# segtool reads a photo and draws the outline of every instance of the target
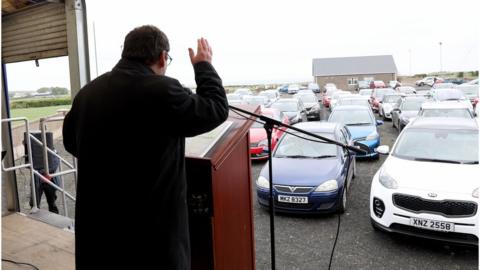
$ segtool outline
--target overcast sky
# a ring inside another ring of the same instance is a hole
[[[110,70],[119,59],[124,36],[134,27],[145,24],[156,25],[169,36],[173,61],[168,68],[167,75],[179,79],[182,83],[190,86],[194,85],[193,70],[189,60],[187,48],[196,46],[196,38],[206,37],[213,48],[213,63],[226,85],[277,82],[300,82],[312,80],[312,58],[358,56],[392,54],[401,75],[440,71],[440,41],[442,53],[443,70],[456,71],[478,70],[479,63],[480,31],[478,11],[480,7],[479,0],[433,1],[340,0],[328,1],[309,0],[297,1],[266,0],[218,1],[209,0],[197,1],[155,1],[151,0],[121,1],[107,0],[97,1],[87,0],[87,13],[89,25],[89,36],[92,80],[96,76],[93,26],[95,22],[98,71],[99,75]],[[38,69],[33,61],[7,65],[10,91],[33,90],[46,86],[60,86],[69,88],[68,58],[61,58],[41,60]]]

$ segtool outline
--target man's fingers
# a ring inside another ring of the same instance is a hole
[[[191,61],[193,61],[195,54],[194,56],[194,52],[192,48],[188,48],[189,54]]]
[[[197,54],[199,54],[202,50],[203,52],[203,48],[202,39],[198,39],[197,41],[198,45],[197,44],[198,49],[197,50]]]
[[[209,44],[207,39],[205,39],[205,41],[207,45],[208,50],[210,54],[211,56],[212,54],[212,49],[210,45]]]

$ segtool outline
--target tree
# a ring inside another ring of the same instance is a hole
[[[463,78],[464,76],[464,72],[458,72],[457,77],[459,78]]]
[[[50,93],[53,95],[68,95],[69,91],[67,88],[61,87],[42,87],[35,92],[40,93]]]
[[[51,88],[49,87],[43,87],[39,89],[35,92],[40,93],[47,93],[51,91]]]
[[[67,88],[59,87],[52,87],[51,90],[52,95],[66,95],[70,92],[69,91]]]

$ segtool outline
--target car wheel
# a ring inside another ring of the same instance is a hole
[[[338,213],[344,213],[347,205],[347,191],[346,184],[345,182],[343,192],[341,198],[339,199],[339,203],[338,210],[337,208]]]

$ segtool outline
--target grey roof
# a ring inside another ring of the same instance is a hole
[[[379,55],[377,56],[344,57],[338,58],[317,58],[312,60],[312,76],[324,76],[345,75],[368,74],[397,73],[397,69],[392,55]]]

